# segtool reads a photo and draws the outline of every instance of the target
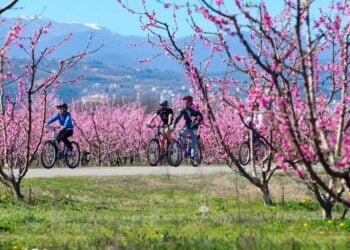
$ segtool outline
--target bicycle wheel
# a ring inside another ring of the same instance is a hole
[[[65,161],[68,167],[74,169],[72,168],[76,168],[79,164],[80,160],[80,149],[78,143],[77,143],[73,141],[72,143],[71,141],[72,149],[71,151],[67,151],[66,149],[65,156]]]
[[[167,158],[169,165],[174,166],[172,167],[177,167],[181,164],[183,157],[182,149],[180,144],[178,141],[174,140],[170,143],[170,144],[168,148]]]
[[[247,165],[249,163],[250,159],[250,150],[249,143],[247,142],[243,142],[240,147],[239,152],[239,160],[242,165]]]
[[[196,153],[193,160],[191,160],[191,165],[194,167],[196,167],[200,165],[202,161],[202,149],[201,145],[199,141],[197,141],[196,146]]]
[[[148,163],[152,166],[156,166],[159,162],[160,158],[160,151],[159,140],[156,138],[152,138],[154,139],[151,139],[147,146],[146,153]]]
[[[265,161],[267,159],[268,155],[267,148],[265,144],[262,140],[259,140],[259,141],[255,149],[256,153],[255,151],[255,156],[257,163],[261,163]]]
[[[42,152],[41,155],[41,162],[44,168],[49,169],[53,167],[56,162],[57,158],[57,155],[58,151],[56,145],[54,141],[46,141],[43,146]]]

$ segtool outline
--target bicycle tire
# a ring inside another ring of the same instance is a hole
[[[150,140],[147,146],[146,152],[147,160],[150,165],[150,166],[154,166],[158,165],[158,164],[160,160],[160,149],[159,140],[156,138],[154,138]]]
[[[80,148],[77,142],[72,141],[71,144],[73,148],[72,152],[65,151],[65,162],[68,167],[72,169],[76,168],[79,165],[80,161]],[[76,153],[76,159],[72,164],[69,160],[69,157],[73,155]]]
[[[57,160],[57,158],[58,150],[55,142],[53,141],[45,141],[43,145],[43,149],[41,153],[41,162],[44,168],[49,169],[51,169],[55,164]],[[52,154],[54,155],[50,155],[50,158],[52,158],[48,161],[44,158],[48,152],[47,151],[47,147],[51,150],[50,154],[54,153]]]
[[[245,166],[246,165],[249,163],[250,159],[250,149],[249,144],[248,142],[244,142],[240,145],[239,154],[239,160],[240,164]]]
[[[202,162],[202,148],[201,144],[197,139],[197,148],[196,153],[195,160],[191,160],[191,165],[194,167],[198,167]]]
[[[267,148],[265,144],[262,140],[260,140],[257,146],[255,151],[256,151],[255,153],[256,157],[256,161],[257,163],[261,163],[265,161],[267,159],[268,155]]]
[[[168,164],[174,167],[178,167],[181,163],[183,159],[183,153],[182,148],[179,142],[175,140],[173,140],[170,144],[168,148],[167,156]],[[175,161],[172,157],[173,155],[176,155]],[[174,153],[175,151],[175,154]]]

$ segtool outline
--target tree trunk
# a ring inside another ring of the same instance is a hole
[[[322,205],[322,218],[325,219],[331,219],[332,217],[333,202],[329,200],[328,199],[324,205],[323,207]]]
[[[22,193],[21,194],[21,189],[20,182],[16,181],[12,181],[12,183],[11,184],[13,193],[15,200],[20,201],[22,201],[24,197]]]
[[[260,189],[262,193],[262,197],[265,204],[265,205],[270,206],[274,205],[273,204],[273,203],[270,191],[267,185],[265,185],[261,188]]]

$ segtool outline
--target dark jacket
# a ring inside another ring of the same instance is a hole
[[[198,123],[199,123],[203,120],[203,116],[201,112],[197,111],[192,108],[186,108],[182,109],[178,116],[175,118],[174,123],[174,127],[178,123],[182,116],[185,120],[185,127],[188,129],[194,129],[198,128]],[[195,124],[193,120],[192,119],[192,118],[196,118],[194,120],[197,121]]]

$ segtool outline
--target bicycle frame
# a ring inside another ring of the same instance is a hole
[[[55,163],[59,163],[60,160],[64,159],[66,164],[69,168],[76,168],[79,164],[81,155],[80,153],[80,149],[79,144],[73,141],[71,141],[72,147],[72,151],[68,151],[65,144],[62,147],[62,144],[57,142],[56,138],[58,133],[59,127],[52,127],[48,126],[47,128],[51,130],[52,130],[52,132],[49,139],[43,143],[44,148],[43,149],[41,155],[41,160],[44,167],[48,169],[53,167]],[[49,155],[45,150],[45,146],[49,146],[47,147],[52,149],[49,151]]]
[[[178,135],[177,139],[180,145],[183,150],[185,158],[188,158],[191,154],[192,146],[191,148],[192,142],[192,141],[191,137],[189,133],[185,133],[184,135],[180,132]],[[198,130],[196,135],[197,137],[197,139],[199,139]],[[187,144],[185,144],[186,140],[187,138]],[[185,147],[186,145],[186,149]]]
[[[266,146],[263,138],[259,135],[257,130],[253,131],[247,131],[244,136],[244,140],[242,143],[240,147],[239,154],[240,160],[243,165],[246,165],[253,157],[257,163],[258,162],[259,162],[261,152],[263,152],[264,156],[262,161],[264,161],[266,153]],[[247,161],[244,159],[243,161],[241,158],[241,152],[245,152],[240,149],[244,146],[242,145],[247,145],[248,147],[248,153],[249,153]],[[255,136],[254,137],[254,133],[257,133]],[[260,150],[263,149],[263,151]],[[253,145],[250,144],[252,143]]]
[[[50,137],[50,140],[56,141],[56,138],[58,134],[57,129],[58,131],[59,127],[47,127],[52,130]]]
[[[257,130],[253,131],[249,131],[251,130],[247,131],[244,134],[244,139],[243,141],[248,143],[250,146],[250,137],[253,136],[254,132],[257,133],[259,132]],[[260,144],[260,142],[264,143],[264,140],[261,139],[260,136],[254,141],[254,137],[253,140],[253,146],[255,147],[256,144]]]
[[[61,129],[59,128],[61,127],[47,127],[52,130],[49,140],[50,140],[55,143],[53,144],[56,145],[58,159],[60,160],[64,158],[64,153],[66,150],[66,145],[64,144],[62,149],[61,143],[58,143],[56,139],[56,138],[58,134],[57,130]]]
[[[168,138],[166,130],[167,129],[160,125],[154,125],[152,126],[148,126],[151,128],[157,128],[157,131],[153,138],[161,139],[160,138],[162,137],[160,136],[165,136],[166,140],[169,142],[170,142],[170,138]],[[164,129],[164,132],[160,131],[163,129]]]

